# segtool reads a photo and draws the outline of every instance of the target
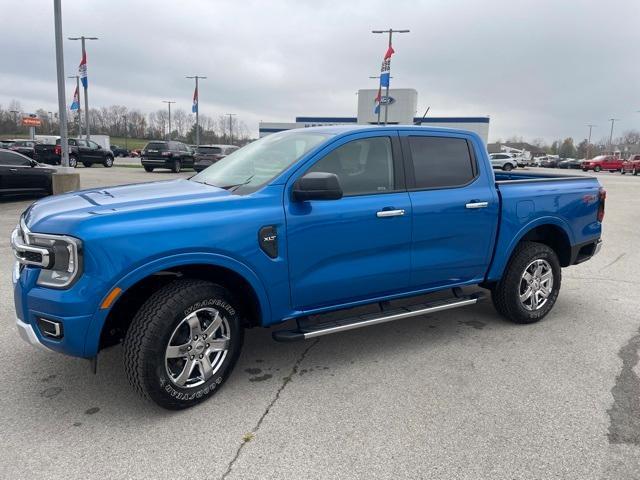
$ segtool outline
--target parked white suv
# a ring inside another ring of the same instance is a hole
[[[516,159],[511,155],[507,153],[492,153],[489,155],[493,169],[499,168],[505,171],[509,171],[513,169],[517,168],[518,164]]]

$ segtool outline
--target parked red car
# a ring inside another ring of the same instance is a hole
[[[603,170],[608,170],[611,172],[622,171],[623,165],[623,160],[612,155],[601,155],[593,158],[582,163],[582,170],[585,171],[592,170],[596,172]]]
[[[632,154],[627,160],[623,162],[623,165],[621,173],[623,174],[627,173],[627,172],[637,176],[640,171],[640,154]]]

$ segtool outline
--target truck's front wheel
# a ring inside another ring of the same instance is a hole
[[[176,410],[193,406],[213,395],[230,374],[238,358],[243,342],[243,330],[237,310],[228,291],[217,285],[203,280],[179,279],[160,289],[147,300],[136,314],[124,341],[125,369],[130,382],[138,392],[165,408]]]
[[[547,315],[555,303],[558,296],[561,283],[561,267],[556,253],[546,245],[534,242],[523,242],[515,250],[506,268],[502,278],[495,286],[492,291],[492,297],[493,303],[498,312],[515,323],[527,324],[537,322]]]

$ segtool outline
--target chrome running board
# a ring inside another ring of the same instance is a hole
[[[302,320],[298,322],[298,328],[290,330],[277,330],[272,333],[273,340],[281,342],[290,342],[310,339],[325,335],[342,332],[364,327],[447,310],[474,304],[485,297],[480,292],[475,294],[403,307],[384,312],[357,316],[331,321],[311,324]]]

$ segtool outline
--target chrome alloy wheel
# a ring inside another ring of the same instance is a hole
[[[520,280],[519,294],[520,302],[526,310],[533,311],[540,309],[545,305],[553,289],[553,284],[554,280],[552,267],[546,260],[538,259],[531,262],[525,269]]]
[[[173,383],[182,388],[189,388],[198,386],[206,382],[219,370],[227,355],[230,344],[230,328],[228,322],[217,309],[207,307],[198,309],[187,316],[180,322],[172,333],[165,352],[165,366],[167,374]]]

